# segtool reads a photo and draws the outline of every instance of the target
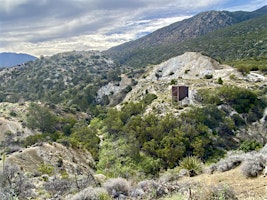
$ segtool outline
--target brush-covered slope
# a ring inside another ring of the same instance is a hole
[[[267,14],[266,7],[260,9],[253,12],[242,12],[212,11],[201,13],[191,18],[173,24],[158,30],[142,38],[112,48],[105,52],[107,54],[118,60],[120,63],[136,67],[146,66],[148,64],[152,64],[159,63],[170,58],[181,54],[187,51],[200,51],[207,52],[209,56],[222,59],[237,58],[243,57],[255,49],[258,51],[248,56],[258,56],[264,53],[260,51],[266,47],[266,17],[259,17]],[[251,38],[257,38],[257,41],[251,41]],[[242,50],[239,50],[240,45],[242,45]],[[246,50],[243,54],[240,52]],[[220,55],[223,51],[224,55]]]
[[[70,52],[58,54],[50,57],[43,57],[35,61],[29,62],[24,65],[0,70],[0,101],[18,102],[29,101],[35,101],[39,100],[55,104],[61,103],[68,106],[68,107],[72,105],[80,109],[85,110],[90,105],[94,105],[98,103],[107,104],[109,100],[107,97],[104,101],[103,98],[97,99],[97,93],[100,88],[108,83],[113,82],[119,85],[122,79],[120,66],[115,63],[110,59],[104,56],[99,52],[90,51],[92,52]],[[124,85],[119,88],[123,89],[128,85]]]

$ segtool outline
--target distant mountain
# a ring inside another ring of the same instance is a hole
[[[9,67],[14,66],[25,63],[25,62],[32,61],[36,59],[38,59],[37,58],[31,55],[27,54],[19,53],[21,54],[6,52],[2,52],[4,53],[0,53],[0,68],[5,67]]]
[[[194,46],[188,46],[186,42],[195,41],[202,44],[202,39],[197,40],[199,37],[207,35],[219,30],[236,25],[243,22],[259,18],[267,13],[267,6],[262,8],[252,12],[246,12],[240,11],[236,12],[222,11],[213,11],[203,12],[191,18],[180,21],[158,30],[144,37],[112,48],[106,51],[105,53],[118,61],[122,64],[129,65],[135,67],[144,66],[148,64],[154,64],[159,63],[162,61],[181,54],[187,51],[206,51],[202,48],[194,49]],[[250,22],[244,26],[253,26],[254,21]],[[240,32],[240,37],[247,33]],[[213,41],[213,37],[209,37],[209,41]],[[234,30],[235,34],[238,34],[238,30]],[[184,49],[179,51],[177,53],[177,49]],[[265,23],[265,27],[267,26],[266,22],[262,21]],[[227,34],[226,38],[231,35]]]

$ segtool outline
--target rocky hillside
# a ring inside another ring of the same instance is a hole
[[[187,52],[182,55],[172,58],[158,65],[150,65],[149,71],[140,78],[137,85],[133,87],[132,91],[127,94],[123,102],[135,101],[139,101],[142,99],[146,92],[156,94],[158,98],[150,105],[149,112],[154,109],[156,112],[164,114],[175,111],[172,106],[171,89],[172,85],[185,85],[189,87],[189,96],[188,103],[185,99],[184,103],[195,104],[196,102],[194,98],[196,91],[202,88],[210,88],[219,87],[218,79],[221,78],[224,84],[229,84],[234,85],[238,83],[238,86],[253,88],[264,86],[267,79],[265,75],[256,72],[252,72],[245,76],[234,68],[230,66],[221,64],[211,58],[195,52]]]

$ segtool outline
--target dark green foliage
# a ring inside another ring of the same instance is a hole
[[[37,143],[44,142],[54,142],[58,140],[62,135],[61,136],[60,132],[55,132],[53,133],[46,133],[31,135],[27,137],[23,140],[23,146],[25,147],[33,145]]]
[[[200,108],[195,108],[191,110],[183,115],[184,119],[187,122],[193,124],[197,122],[197,123],[201,123],[208,127],[212,129],[213,128],[218,127],[220,122],[222,121],[225,116],[224,112],[220,110],[214,105],[211,105]]]
[[[248,89],[243,88],[235,86],[224,86],[211,90],[205,90],[199,91],[200,98],[203,103],[210,104],[216,104],[214,105],[223,104],[227,104],[234,108],[238,113],[248,113],[253,110],[256,110],[264,108],[265,103],[257,97],[256,93]]]
[[[177,84],[177,80],[172,79],[170,83],[170,85],[174,85]]]
[[[235,125],[238,127],[246,124],[245,120],[242,118],[241,118],[239,114],[233,114],[232,117],[233,120]]]
[[[74,116],[70,115],[68,115],[66,114],[60,121],[62,129],[62,133],[63,131],[64,135],[69,136],[71,134],[72,130],[72,129],[77,122],[77,120]]]
[[[28,127],[34,129],[38,129],[42,132],[48,132],[53,133],[56,129],[57,118],[55,114],[54,114],[47,108],[43,106],[41,106],[35,103],[31,103],[28,110],[27,117],[27,123]]]
[[[14,117],[18,116],[17,115],[15,111],[11,111],[10,114],[10,116]]]
[[[98,155],[100,139],[99,138],[96,134],[96,131],[86,126],[77,126],[72,129],[72,132],[70,136],[70,140],[72,143],[73,147],[79,147],[79,145],[80,145],[88,150],[96,160],[98,159]]]
[[[203,77],[206,79],[212,79],[213,77],[213,75],[211,74],[207,74]]]
[[[267,70],[267,61],[266,57],[251,57],[253,58],[248,58],[233,60],[226,63],[234,67],[243,74],[247,74],[251,71],[258,71],[266,72]]]
[[[257,96],[255,93],[247,89],[241,88],[234,86],[224,86],[219,89],[218,94],[222,101],[228,104],[234,108],[238,113],[247,113],[258,103]]]
[[[135,111],[138,109],[130,109],[132,106],[137,106],[131,103],[127,105],[120,111],[113,110],[109,111],[107,117],[104,122],[111,137],[115,139],[123,136],[133,147],[127,147],[133,150],[136,149],[135,153],[131,152],[128,156],[132,159],[132,162],[137,162],[136,165],[143,163],[143,158],[139,154],[139,149],[147,155],[161,160],[161,166],[165,168],[170,167],[174,167],[178,165],[180,159],[186,155],[194,155],[205,158],[210,156],[212,154],[211,137],[212,136],[208,128],[204,123],[206,123],[212,127],[218,124],[215,119],[207,114],[196,118],[195,116],[200,115],[201,111],[196,111],[194,118],[192,118],[191,114],[182,116],[182,118],[178,119],[171,115],[160,118],[152,114],[143,117],[137,112],[131,112],[131,110]],[[224,115],[215,117],[218,121]],[[212,108],[206,112],[215,112]],[[146,169],[146,172],[156,170],[151,168],[150,170]],[[216,113],[217,113],[221,113],[216,109]],[[182,121],[186,123],[185,126]],[[135,138],[135,141],[131,138]]]
[[[219,77],[218,80],[218,84],[222,85],[223,83],[223,81],[221,77]]]
[[[240,145],[239,149],[245,152],[251,152],[249,151],[260,150],[258,149],[262,148],[262,143],[261,145],[258,141],[254,140],[246,140]]]

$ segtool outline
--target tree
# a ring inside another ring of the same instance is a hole
[[[86,126],[81,126],[83,127],[77,127],[73,128],[71,136],[71,139],[75,140],[89,151],[95,159],[98,159],[98,155],[100,139],[99,138],[93,130]]]
[[[28,127],[29,127],[33,129],[40,129],[41,132],[48,132],[52,133],[55,131],[55,127],[57,122],[57,118],[55,114],[54,114],[47,108],[39,105],[35,103],[31,103],[29,109],[28,107],[27,120]]]

